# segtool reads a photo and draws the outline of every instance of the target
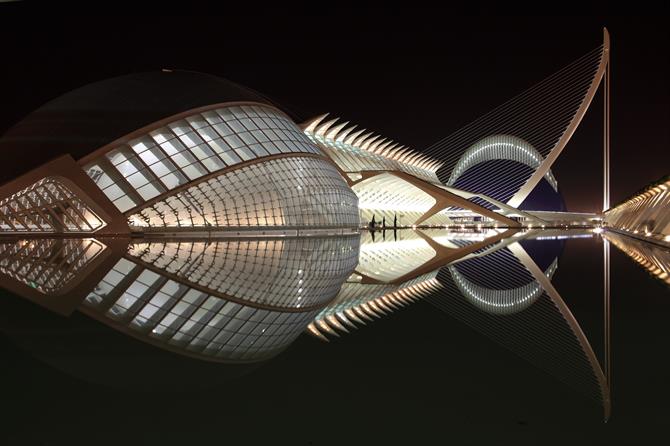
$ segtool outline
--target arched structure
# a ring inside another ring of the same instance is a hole
[[[38,167],[0,188],[0,205],[7,211],[0,220],[0,230],[8,232],[95,233],[161,232],[230,230],[321,229],[347,231],[357,230],[359,225],[357,198],[340,175],[336,167],[285,114],[260,95],[222,79],[200,73],[164,71],[126,76],[92,84],[58,98],[30,115],[0,140],[0,148],[15,153],[40,145],[42,153],[61,156],[54,161]],[[23,197],[34,197],[37,189],[39,201]]]
[[[505,187],[507,183],[514,184],[512,179],[504,177],[506,170],[499,172],[494,162],[501,160],[508,160],[525,165],[534,170],[540,167],[543,161],[543,157],[532,145],[520,138],[510,135],[493,135],[484,138],[473,144],[461,157],[452,171],[446,185],[472,191],[485,191],[489,189],[483,184],[488,182],[495,186],[495,192],[486,192],[492,197],[506,202],[516,190]],[[459,181],[473,168],[484,163],[492,164],[489,169],[485,169],[477,175],[470,176],[467,182]],[[552,173],[548,171],[544,177],[555,192],[558,192],[558,184]]]
[[[514,164],[503,165],[499,170],[501,187],[505,188],[505,177],[510,179],[508,186],[514,188],[513,195],[506,201],[509,206],[518,208],[542,179],[550,173],[550,169],[574,133],[590,105],[601,83],[605,80],[605,159],[607,164],[609,141],[608,131],[609,127],[608,114],[609,99],[607,81],[610,50],[609,33],[604,28],[602,44],[567,66],[476,120],[424,150],[424,154],[442,162],[436,176],[448,183],[451,178],[460,176],[456,171],[467,157],[467,153],[480,141],[500,135],[506,135],[521,139],[533,147],[541,157],[541,162],[532,170],[520,169]],[[483,192],[475,187],[468,192]]]
[[[59,313],[67,315],[79,311],[114,330],[173,353],[215,362],[244,363],[266,360],[282,351],[313,321],[316,316],[336,295],[357,264],[359,237],[355,235],[344,237],[273,238],[232,240],[135,242],[127,240],[109,239],[113,246],[94,239],[42,238],[32,241],[0,239],[0,276],[2,286],[19,295]]]

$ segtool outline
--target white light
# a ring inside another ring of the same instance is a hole
[[[603,229],[601,227],[597,227],[593,229],[593,232],[597,234],[599,234],[603,232]]]

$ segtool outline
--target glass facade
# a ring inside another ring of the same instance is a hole
[[[362,240],[358,265],[355,271],[382,282],[390,282],[412,271],[433,258],[436,254],[435,250],[422,238],[413,231],[408,231],[400,234],[399,239],[380,240],[374,241],[370,234],[362,234]]]
[[[70,190],[63,180],[57,177],[45,177],[32,185],[0,201],[0,232],[54,232],[87,233],[94,232],[105,226],[105,222],[99,217],[81,200]]]
[[[420,299],[436,289],[439,285],[435,279],[437,270],[398,285],[384,284],[365,284],[352,281],[345,283],[334,301],[319,313],[308,327],[308,332],[324,340],[328,339],[325,334],[337,335],[338,332],[347,332],[347,327],[356,328],[355,323],[365,324],[364,320],[371,320]]]
[[[104,278],[84,302],[83,312],[108,320],[152,341],[197,355],[225,360],[253,361],[271,357],[292,342],[305,328],[315,315],[316,311],[300,312],[285,312],[261,309],[220,298],[167,278],[126,259],[122,259]]]
[[[105,249],[105,245],[93,239],[85,239],[63,238],[57,239],[41,238],[32,240],[9,240],[4,243],[0,243],[0,272],[44,294],[52,295],[58,294],[94,259]]]
[[[192,242],[149,242],[133,244],[129,250],[129,255],[182,281],[208,289],[224,297],[229,296],[259,305],[284,308],[302,308],[322,305],[328,302],[338,293],[341,285],[356,267],[359,251],[359,236],[346,237],[267,239]]]
[[[143,208],[129,218],[131,226],[147,229],[165,228],[270,227],[274,226],[295,227],[344,227],[357,228],[359,223],[357,198],[333,166],[325,160],[312,157],[290,157],[274,159],[236,169],[202,182]]]
[[[394,170],[406,172],[431,183],[440,183],[435,172],[389,158],[379,154],[368,151],[350,144],[346,144],[341,141],[337,141],[310,133],[307,133],[311,140],[315,142],[344,172],[353,173],[370,170]]]
[[[290,119],[282,113],[271,107],[259,104],[250,104],[225,107],[200,113],[175,121],[112,149],[83,168],[121,212],[127,212],[160,195],[203,176],[243,162],[271,155],[291,153],[322,154]]]
[[[85,299],[82,311],[142,338],[190,354],[223,361],[252,361],[266,359],[282,350],[303,332],[323,306],[333,299],[357,263],[359,238],[345,237],[187,242],[151,242],[131,244],[127,257],[120,259]]]
[[[354,185],[353,189],[359,199],[359,210],[362,224],[366,224],[374,218],[376,223],[381,224],[384,218],[387,226],[392,226],[397,219],[398,226],[408,226],[413,224],[435,205],[436,201],[432,196],[406,181],[391,174],[381,174]],[[447,225],[452,221],[442,212],[432,217],[433,224]]]
[[[670,205],[670,179],[664,178],[655,185],[647,187],[645,191],[606,211],[604,215],[605,225],[637,237],[643,237],[666,245],[670,244],[670,213],[668,209]]]

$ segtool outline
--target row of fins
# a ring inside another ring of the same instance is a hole
[[[303,124],[303,130],[306,134],[320,137],[324,139],[342,143],[359,149],[368,151],[392,160],[409,165],[431,172],[435,172],[443,165],[442,161],[436,160],[418,152],[375,134],[364,129],[356,130],[356,125],[348,126],[349,120],[335,125],[340,118],[336,118],[322,122],[329,114],[325,113]]]
[[[670,275],[666,269],[667,265],[665,259],[657,259],[652,252],[646,253],[632,245],[625,244],[613,237],[607,237],[607,239],[647,271],[653,276],[669,285],[670,285]]]
[[[339,337],[341,333],[349,333],[351,329],[357,329],[358,325],[364,325],[395,310],[415,302],[429,294],[440,289],[441,285],[437,280],[433,278],[384,295],[323,317],[318,318],[307,326],[307,332],[321,340],[328,342],[330,340],[327,335]]]

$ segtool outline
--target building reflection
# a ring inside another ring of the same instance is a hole
[[[416,301],[437,290],[438,283],[436,279],[440,267],[471,254],[517,231],[492,230],[452,232],[435,229],[417,230],[395,231],[393,239],[385,237],[380,238],[372,232],[362,234],[359,259],[356,269],[343,285],[339,294],[325,309],[321,311],[308,328],[309,333],[327,342],[329,336],[337,336],[341,334]]]
[[[357,264],[359,236],[344,237],[190,241],[131,241],[124,252],[117,252],[113,266],[105,269],[99,281],[86,280],[71,283],[79,289],[68,287],[67,279],[77,278],[76,269],[81,269],[104,250],[114,258],[113,251],[102,242],[84,239],[24,241],[2,243],[0,269],[4,274],[3,285],[15,292],[61,313],[68,313],[76,310],[117,330],[149,343],[174,352],[207,360],[226,362],[248,362],[265,360],[277,354],[293,342],[326,304],[336,295]],[[65,288],[82,298],[67,309],[43,297],[60,295]]]
[[[440,288],[428,297],[427,301],[452,317],[462,322],[583,394],[601,404],[605,419],[609,418],[611,403],[609,381],[598,358],[580,326],[551,282],[551,278],[558,268],[558,258],[563,248],[559,233],[553,241],[551,235],[542,230],[542,241],[537,241],[538,233],[530,232],[515,238],[513,243],[500,243],[478,254],[454,263],[440,270],[437,276]],[[580,236],[591,236],[587,233]]]
[[[65,239],[5,240],[0,243],[1,286],[60,315],[83,314],[99,325],[166,351],[211,362],[247,364],[268,360],[287,348],[304,331],[326,342],[422,299],[481,333],[578,390],[600,401],[608,418],[610,409],[609,383],[590,344],[551,280],[558,267],[565,231],[528,231],[492,229],[448,231],[440,229],[395,230],[393,236],[371,232],[350,236],[219,239]],[[586,231],[569,236],[592,237],[593,233]]]
[[[651,275],[666,284],[670,285],[670,249],[661,245],[649,243],[643,241],[635,238],[625,236],[612,231],[608,231],[601,234],[604,238],[635,261]]]

